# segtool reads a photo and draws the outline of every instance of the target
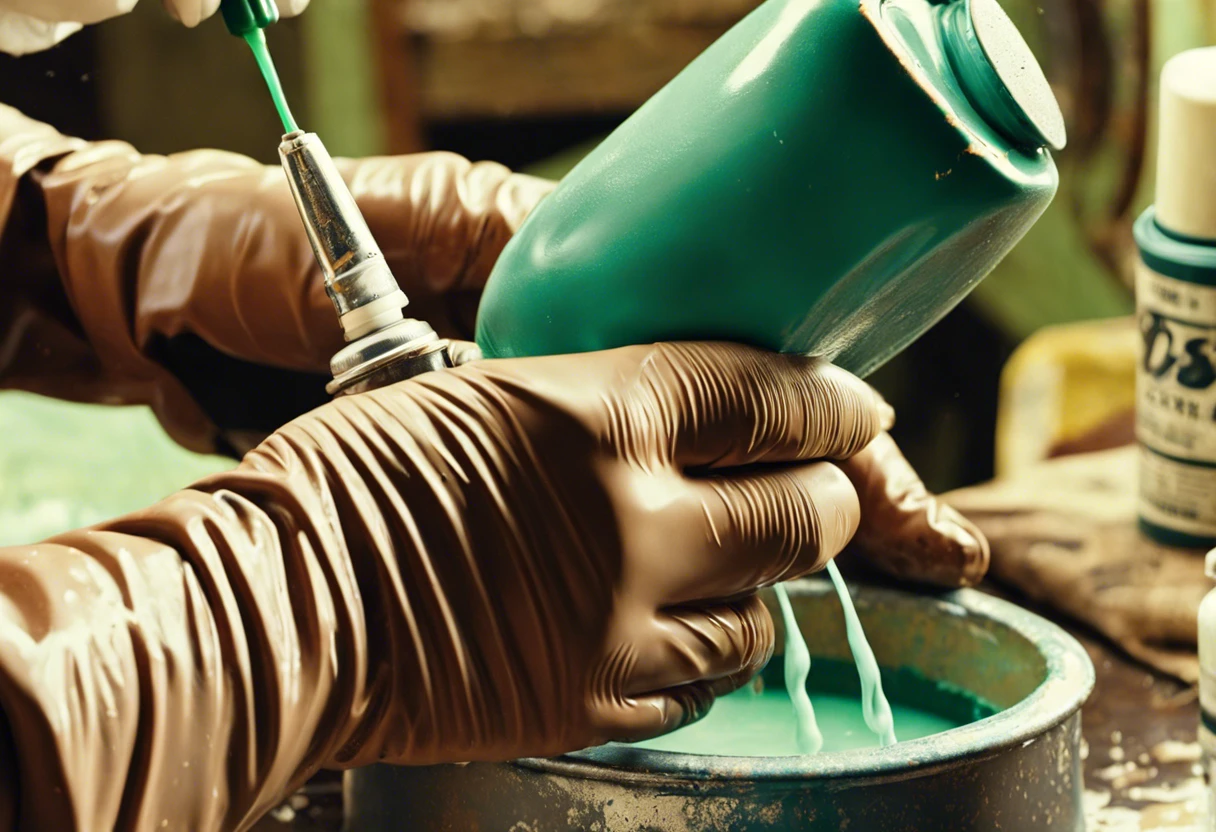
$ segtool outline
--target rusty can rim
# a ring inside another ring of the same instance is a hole
[[[996,714],[941,734],[905,742],[886,748],[830,752],[808,757],[738,757],[694,755],[613,744],[546,759],[531,758],[514,761],[517,766],[572,777],[637,784],[682,781],[737,787],[739,781],[821,781],[842,780],[876,782],[924,776],[984,759],[1033,742],[1077,713],[1091,694],[1095,684],[1095,670],[1086,650],[1061,627],[1012,603],[968,588],[937,595],[933,599],[947,614],[972,616],[991,620],[1010,629],[1035,646],[1046,664],[1046,678],[1027,698]],[[821,595],[832,591],[827,581],[808,579],[789,584],[791,596]],[[913,594],[895,589],[866,586],[861,592],[876,600],[907,600]]]

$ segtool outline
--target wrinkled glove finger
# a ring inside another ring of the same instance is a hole
[[[948,587],[971,586],[979,583],[987,572],[990,556],[987,540],[974,524],[930,493],[889,434],[883,433],[861,453],[838,464],[855,486],[860,503],[861,521],[852,548],[876,567],[898,579]]]
[[[662,595],[665,605],[732,598],[821,569],[848,544],[859,524],[859,504],[853,485],[833,463],[812,463],[771,470],[757,470],[690,482],[694,500],[683,509],[689,512],[688,521],[665,524],[666,540],[655,540],[656,554],[667,551],[671,557],[656,556],[644,563],[642,580]],[[685,543],[672,539],[671,529],[695,529],[699,532]]]
[[[601,742],[638,742],[668,734],[705,717],[709,712],[717,696],[729,692],[722,682],[699,682],[666,691],[635,697],[623,698],[610,709],[606,709],[596,720],[596,729]]]
[[[635,660],[623,691],[626,696],[638,696],[698,682],[737,679],[740,686],[760,671],[771,657],[774,649],[774,626],[768,610],[756,595],[735,602],[707,607],[690,607],[666,610],[645,624],[645,630],[635,642]]]
[[[868,445],[877,436],[888,405],[864,382],[844,370],[818,359],[770,353],[756,349],[718,344],[658,344],[655,360],[655,395],[659,410],[675,423],[665,426],[674,431],[676,463],[686,466],[730,467],[758,463],[795,462],[828,458],[848,458]]]
[[[460,366],[479,361],[484,360],[481,350],[474,342],[459,340],[451,340],[448,345],[449,356],[454,366]]]

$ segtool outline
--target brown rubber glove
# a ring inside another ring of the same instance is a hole
[[[890,576],[900,580],[949,588],[978,585],[988,571],[990,556],[988,541],[975,524],[930,493],[889,434],[883,431],[865,450],[840,465],[857,490],[861,507],[861,523],[849,550]]]
[[[87,143],[70,139],[0,104],[0,294],[0,386],[85,401],[148,403],[174,438],[193,450],[210,451],[221,445],[221,430],[266,435],[289,419],[324,402],[329,360],[344,341],[282,171],[224,151],[196,151],[168,157],[142,155],[120,142]],[[429,321],[445,337],[470,337],[481,288],[501,250],[532,207],[553,187],[549,182],[513,174],[496,163],[472,164],[449,153],[337,162],[411,303],[408,314]]]
[[[0,819],[0,829],[242,830],[320,767],[506,759],[568,751],[613,739],[639,739],[675,729],[704,712],[713,696],[737,688],[767,661],[773,649],[773,624],[754,590],[820,568],[848,542],[858,524],[858,496],[832,459],[847,458],[873,442],[886,407],[867,385],[829,364],[729,345],[681,344],[630,348],[598,354],[478,363],[331,403],[285,426],[230,473],[215,476],[144,511],[37,545],[0,549],[0,700],[13,740],[0,770],[15,769],[17,819]]]
[[[989,570],[990,546],[980,528],[929,491],[888,432],[894,425],[894,412],[884,400],[880,405],[884,429],[864,450],[837,463],[854,485],[860,501],[860,525],[847,551],[889,576],[902,581],[948,588],[975,586],[981,582]],[[483,360],[477,344],[454,340],[449,352],[457,365]]]
[[[1211,586],[1204,576],[1204,552],[1160,545],[1143,536],[1137,527],[1139,488],[1137,473],[1139,447],[1129,446],[1041,461],[998,480],[952,493],[949,498],[984,530],[994,546],[992,578],[1055,610],[1094,628],[1146,665],[1193,685],[1200,679],[1197,652],[1199,606]]]

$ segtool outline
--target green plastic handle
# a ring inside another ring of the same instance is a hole
[[[235,36],[244,37],[278,22],[280,15],[274,0],[222,0],[220,10],[229,31]]]

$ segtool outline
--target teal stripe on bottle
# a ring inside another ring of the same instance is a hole
[[[1206,243],[1168,232],[1157,223],[1155,207],[1149,207],[1138,219],[1134,225],[1134,236],[1146,266],[1159,274],[1176,279],[1205,286],[1216,286],[1216,241]]]
[[[1150,539],[1165,546],[1187,549],[1210,549],[1216,546],[1216,537],[1197,536],[1172,529],[1156,524],[1141,517],[1138,522],[1139,530]]]
[[[1209,461],[1188,459],[1168,454],[1160,451],[1154,448],[1146,442],[1141,441],[1140,444],[1145,450],[1157,456],[1175,463],[1198,468],[1211,469],[1216,469],[1216,462]]]

